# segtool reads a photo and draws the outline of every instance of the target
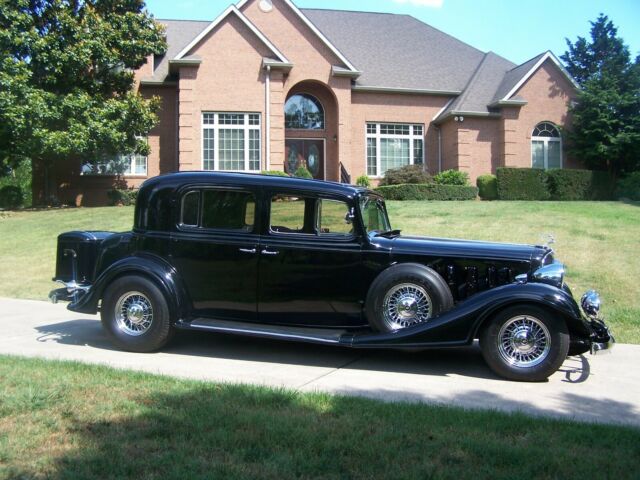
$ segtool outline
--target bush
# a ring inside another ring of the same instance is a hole
[[[462,171],[449,169],[441,172],[436,175],[433,179],[437,184],[446,185],[460,185],[462,186],[469,185],[469,177],[467,173]]]
[[[587,170],[573,169],[556,169],[547,171],[549,192],[552,200],[599,200],[611,198],[611,189],[609,177],[607,173]]]
[[[113,189],[107,192],[107,194],[111,205],[122,205],[126,206],[135,204],[138,192],[138,189]]]
[[[288,177],[289,176],[286,172],[279,170],[266,170],[259,172],[263,175],[267,175],[278,176]]]
[[[498,198],[498,194],[497,177],[491,174],[486,174],[478,177],[476,181],[477,186],[479,191],[479,195],[481,199],[486,200],[495,200]]]
[[[366,175],[360,175],[356,180],[356,185],[367,188],[371,188],[371,183],[369,177]]]
[[[313,177],[309,170],[306,167],[302,166],[295,171],[294,176],[296,177],[303,178],[312,179]]]
[[[14,209],[20,207],[24,204],[24,197],[22,189],[18,186],[14,185],[4,185],[0,190],[0,208]]]
[[[640,201],[640,171],[634,172],[625,177],[621,179],[617,182],[616,195],[617,198],[627,198],[636,201]]]
[[[9,185],[16,186],[21,189],[23,201],[21,205],[31,206],[32,202],[32,190],[31,186],[32,178],[32,172],[31,161],[28,159],[24,159],[14,168],[10,168],[6,165],[0,163],[4,170],[0,176],[0,188]]]
[[[374,190],[379,193],[387,200],[474,200],[478,193],[477,187],[454,185],[443,185],[432,183],[430,184],[411,184],[380,186]]]
[[[501,167],[497,169],[497,178],[498,196],[500,200],[549,200],[550,194],[547,184],[547,174],[543,169]]]
[[[422,165],[409,165],[395,169],[390,169],[385,172],[384,178],[380,181],[380,186],[407,184],[427,184],[433,181],[430,175],[424,171]]]

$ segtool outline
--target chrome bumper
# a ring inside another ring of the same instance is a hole
[[[606,325],[601,319],[594,319],[590,321],[593,332],[590,344],[590,353],[594,355],[610,353],[615,344],[615,339]]]
[[[90,290],[91,286],[87,285],[79,284],[74,281],[68,282],[64,282],[60,280],[55,281],[62,284],[66,287],[52,290],[48,296],[50,300],[54,304],[61,300],[68,302],[76,302],[80,297],[84,295]]]
[[[609,340],[604,342],[591,342],[591,355],[598,355],[607,354],[611,353],[611,349],[615,346],[615,341],[614,337],[610,335]]]

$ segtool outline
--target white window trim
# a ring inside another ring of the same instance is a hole
[[[558,131],[559,137],[547,137],[531,136],[531,166],[533,169],[533,157],[534,153],[533,146],[533,142],[536,141],[543,142],[544,144],[543,153],[544,151],[544,165],[543,170],[549,170],[548,161],[549,142],[559,142],[560,164],[559,169],[564,168],[563,163],[563,146],[562,137],[556,125],[550,122],[541,122],[533,128],[535,130],[540,124],[544,123],[548,123],[554,126],[554,128]]]
[[[89,177],[108,177],[110,176],[115,177],[119,176],[129,178],[148,178],[148,156],[142,156],[145,161],[145,173],[125,173],[120,174],[116,173],[98,173],[90,172],[86,173],[82,172],[82,168],[84,164],[81,164],[81,171],[79,175]],[[135,170],[135,161],[137,154],[124,155],[129,158],[129,170],[132,172]]]
[[[410,143],[409,153],[410,157],[410,165],[415,165],[414,152],[414,140],[418,139],[422,140],[422,165],[425,166],[426,138],[426,130],[424,124],[412,123],[384,122],[365,122],[365,174],[372,179],[381,179],[385,176],[381,173],[380,139],[409,139]],[[376,142],[376,175],[368,175],[368,138],[374,138]],[[388,125],[410,125],[410,135],[380,134],[381,124]],[[422,126],[422,135],[414,135],[414,126]],[[368,133],[368,125],[375,125],[376,129],[376,133]]]
[[[214,130],[214,150],[213,169],[207,170],[208,171],[239,172],[260,172],[262,168],[262,147],[263,143],[262,134],[262,115],[258,112],[225,112],[203,111],[201,117],[201,140],[200,144],[201,160],[201,169],[205,171],[204,144],[204,130]],[[220,170],[219,166],[220,156],[220,137],[219,130],[244,130],[244,170]],[[248,168],[250,163],[249,155],[250,149],[250,142],[249,131],[257,130],[259,134],[260,143],[258,151],[258,168],[254,170]],[[219,114],[240,115],[244,116],[244,125],[220,125],[219,118]],[[214,124],[204,124],[204,118],[205,114],[214,115]],[[249,125],[249,115],[258,115],[258,125]]]

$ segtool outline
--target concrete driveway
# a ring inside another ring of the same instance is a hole
[[[53,305],[46,302],[0,299],[0,353],[52,359],[73,360],[187,378],[224,382],[255,384],[369,397],[389,401],[429,402],[472,408],[512,411],[586,421],[640,426],[640,346],[618,344],[611,355],[571,357],[548,382],[531,384],[505,381],[493,374],[484,363],[477,347],[449,350],[433,350],[415,353],[391,351],[365,351],[215,334],[186,332],[178,334],[173,342],[160,353],[138,354],[114,350],[103,333],[97,316],[77,314],[66,310],[64,304]]]

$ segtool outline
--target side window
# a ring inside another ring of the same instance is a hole
[[[253,194],[247,192],[237,191],[213,190],[203,190],[202,195],[202,217],[201,226],[205,228],[226,229],[252,231],[255,221],[255,200]]]
[[[187,226],[198,226],[198,215],[200,192],[198,191],[191,191],[182,197],[180,224]]]
[[[317,218],[317,230],[320,235],[339,235],[348,236],[353,234],[353,227],[349,207],[345,202],[334,200],[322,199],[318,201]]]
[[[310,234],[314,233],[307,220],[309,216],[309,208],[313,208],[314,200],[307,198],[290,195],[277,194],[273,196],[271,200],[270,225],[271,231],[281,233],[306,233]]]

